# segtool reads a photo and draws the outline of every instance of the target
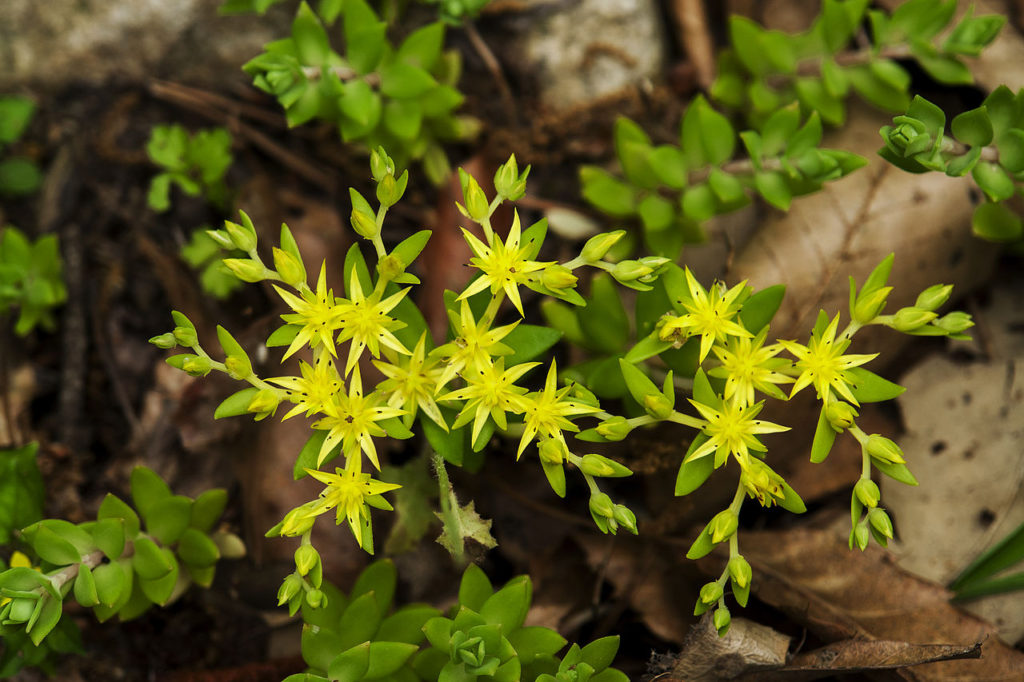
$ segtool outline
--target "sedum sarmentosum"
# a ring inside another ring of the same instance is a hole
[[[767,399],[785,400],[806,389],[813,389],[822,407],[810,453],[813,463],[825,460],[838,433],[849,432],[862,447],[862,474],[853,491],[850,546],[865,549],[871,537],[884,546],[893,535],[892,523],[880,505],[878,487],[871,479],[872,468],[905,484],[916,485],[898,446],[884,435],[864,433],[856,423],[860,404],[895,398],[904,389],[862,367],[878,355],[847,353],[855,332],[868,325],[883,325],[908,334],[948,336],[957,340],[972,323],[967,314],[955,312],[940,316],[935,310],[949,299],[952,287],[940,284],[923,291],[914,304],[890,314],[882,314],[891,288],[886,283],[894,259],[890,255],[873,271],[859,291],[851,279],[849,322],[840,329],[840,316],[821,312],[806,344],[785,339],[769,343],[770,323],[784,295],[780,286],[754,292],[744,281],[730,288],[718,282],[705,289],[688,270],[669,265],[652,290],[636,295],[637,343],[603,349],[612,356],[569,370],[592,387],[616,395],[618,386],[607,377],[612,361],[618,366],[625,393],[640,414],[629,419],[601,412],[602,423],[579,434],[580,439],[596,441],[623,440],[633,428],[670,421],[697,431],[680,466],[675,487],[676,495],[687,495],[698,489],[714,471],[734,461],[739,473],[735,495],[729,507],[713,517],[694,541],[687,555],[692,560],[709,554],[717,544],[728,543],[728,561],[719,579],[702,587],[695,614],[714,609],[713,622],[721,634],[729,628],[730,614],[724,600],[728,583],[739,605],[747,604],[752,576],[751,568],[738,549],[739,510],[748,497],[765,507],[777,505],[797,514],[805,510],[800,497],[765,460],[769,443],[788,427],[758,418]],[[588,319],[589,306],[572,319],[562,309],[549,309],[549,318],[569,330]],[[660,387],[648,375],[659,374],[665,378]],[[677,396],[677,387],[688,389],[684,400]]]
[[[955,178],[970,173],[987,200],[976,207],[971,225],[975,234],[990,241],[1019,244],[1024,237],[1024,219],[1005,203],[1021,193],[1024,182],[1024,89],[1015,93],[1001,85],[986,97],[981,106],[955,116],[950,123],[952,136],[945,135],[946,115],[938,106],[918,96],[912,101],[904,114],[894,118],[892,126],[886,125],[879,131],[886,145],[878,151],[881,156],[903,170],[915,173],[938,171]]]
[[[313,418],[311,438],[295,460],[295,478],[311,475],[326,486],[319,497],[293,509],[268,534],[300,537],[306,547],[316,518],[334,509],[337,523],[346,522],[361,548],[374,552],[371,508],[392,509],[385,495],[399,486],[381,479],[377,443],[382,437],[409,438],[419,430],[435,453],[435,465],[462,464],[497,433],[517,440],[517,457],[534,448],[554,492],[566,496],[565,466],[579,469],[590,491],[592,517],[603,532],[615,532],[621,525],[636,533],[635,515],[601,490],[599,478],[629,476],[629,469],[601,455],[573,453],[565,435],[580,431],[575,420],[601,412],[596,396],[578,384],[559,386],[557,366],[549,361],[541,390],[530,389],[530,372],[543,363],[534,361],[560,338],[556,331],[522,322],[524,295],[528,290],[577,305],[583,302],[574,272],[585,266],[601,269],[628,286],[647,290],[666,259],[646,259],[625,267],[602,260],[621,233],[593,237],[575,259],[562,263],[538,260],[546,230],[544,220],[523,229],[517,212],[503,237],[490,222],[502,202],[523,197],[529,169],[520,171],[513,156],[495,175],[496,196],[489,202],[476,180],[462,172],[463,200],[459,210],[479,225],[480,231],[463,233],[474,255],[469,264],[480,273],[461,293],[446,292],[445,301],[451,325],[448,341],[436,346],[409,292],[420,280],[408,270],[428,242],[430,231],[418,232],[388,251],[380,237],[387,210],[402,197],[409,174],[395,178],[395,162],[381,149],[372,153],[371,170],[377,184],[377,209],[352,189],[352,227],[371,247],[376,260],[367,262],[358,243],[349,250],[340,275],[345,290],[336,293],[327,283],[327,263],[321,265],[315,285],[310,283],[298,248],[287,226],[282,226],[280,246],[273,249],[273,264],[265,263],[257,249],[256,230],[244,212],[240,224],[230,222],[210,236],[225,248],[242,250],[247,257],[225,259],[226,266],[243,281],[270,283],[287,308],[266,346],[285,348],[284,357],[299,356],[299,376],[258,377],[246,352],[224,327],[216,330],[225,360],[215,360],[199,343],[194,324],[178,311],[173,314],[177,327],[151,341],[166,350],[179,346],[189,351],[168,358],[168,363],[198,377],[217,370],[251,385],[226,399],[215,413],[219,417],[253,414],[257,420],[274,415],[283,403],[290,405],[282,419],[300,414]],[[442,489],[442,510],[462,510],[448,498],[452,492]],[[297,565],[294,575],[313,591],[312,583]],[[367,372],[370,362],[380,374]]]
[[[244,546],[238,536],[215,528],[228,500],[224,489],[208,490],[194,499],[172,493],[165,482],[149,468],[136,467],[131,474],[131,498],[135,509],[110,493],[100,506],[96,520],[78,524],[56,519],[42,519],[21,530],[19,537],[37,561],[33,562],[17,561],[0,573],[0,631],[4,644],[5,670],[27,639],[37,648],[51,635],[55,638],[54,650],[65,651],[71,634],[63,617],[65,600],[71,598],[82,607],[91,608],[101,622],[116,615],[121,621],[136,618],[154,604],[165,605],[181,596],[192,583],[209,588],[213,580],[217,562],[223,558],[237,558],[245,554]]]
[[[264,52],[251,60],[242,68],[252,77],[256,87],[277,98],[291,127],[316,119],[335,124],[343,141],[361,143],[371,148],[384,144],[403,167],[411,161],[420,161],[429,180],[439,185],[451,171],[441,142],[473,138],[479,126],[474,119],[454,115],[464,98],[456,88],[462,67],[457,52],[442,52],[445,26],[440,20],[414,31],[399,46],[393,46],[385,35],[387,27],[365,0],[347,0],[343,3],[320,3],[320,16],[302,1],[293,20],[290,37],[267,44]],[[339,20],[345,51],[335,52],[328,32]]]

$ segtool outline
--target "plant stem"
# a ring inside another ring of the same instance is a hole
[[[456,562],[460,564],[464,562],[464,543],[457,511],[458,500],[455,495],[447,473],[445,461],[442,455],[433,450],[431,457],[434,469],[438,479],[440,515],[444,531],[451,540],[452,555]]]

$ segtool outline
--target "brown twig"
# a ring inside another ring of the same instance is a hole
[[[472,21],[466,20],[463,27],[469,40],[491,74],[496,83],[503,101],[504,108],[512,122],[518,125],[519,121],[518,111],[510,87],[500,64],[492,51],[477,30]]]
[[[677,29],[680,43],[687,54],[696,72],[698,84],[705,90],[709,89],[714,78],[716,65],[714,54],[714,47],[703,2],[703,0],[672,0],[671,8]]]

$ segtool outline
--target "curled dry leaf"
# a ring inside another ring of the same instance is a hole
[[[661,682],[714,682],[718,680],[736,678],[748,672],[779,668],[785,665],[790,638],[770,628],[742,618],[733,618],[730,627],[725,636],[719,637],[709,612],[689,631],[672,671],[655,679]]]
[[[967,648],[981,642],[982,659],[930,663],[898,671],[902,678],[922,682],[962,680],[1019,680],[1024,666],[1024,654],[1002,643],[995,635],[995,627],[949,603],[950,593],[940,586],[912,574],[897,566],[887,552],[873,546],[864,552],[850,552],[845,537],[835,530],[792,529],[783,531],[744,532],[741,547],[754,569],[753,589],[760,600],[780,610],[824,640],[833,642],[854,637],[915,643],[943,643]]]
[[[891,251],[897,255],[890,282],[895,287],[888,309],[911,304],[919,292],[938,281],[955,284],[959,296],[988,277],[996,251],[992,245],[972,237],[970,226],[973,186],[968,178],[953,179],[937,173],[915,175],[893,168],[875,154],[882,142],[877,130],[892,118],[851,102],[847,126],[826,138],[822,146],[853,150],[869,159],[869,164],[841,181],[827,184],[821,192],[795,200],[788,214],[777,213],[765,221],[761,229],[739,253],[729,274],[732,280],[748,279],[756,289],[779,283],[787,284],[787,293],[773,327],[782,338],[806,335],[820,309],[846,310],[848,298],[848,275],[860,281]],[[897,337],[886,336],[887,346],[891,347]]]

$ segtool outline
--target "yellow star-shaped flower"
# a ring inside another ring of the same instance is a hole
[[[384,346],[404,355],[409,355],[410,351],[394,336],[393,331],[403,328],[405,324],[387,315],[405,296],[409,289],[405,288],[381,301],[381,294],[374,290],[368,297],[364,294],[354,267],[350,276],[349,299],[340,299],[340,312],[339,319],[341,331],[337,338],[338,344],[351,339],[350,348],[345,370],[346,376],[350,373],[361,355],[364,348],[368,348],[375,359],[380,357],[380,347]]]
[[[741,463],[751,459],[750,450],[763,452],[767,449],[756,436],[760,434],[788,431],[789,427],[755,419],[764,406],[764,400],[749,407],[729,401],[724,401],[719,409],[707,405],[691,399],[689,401],[698,411],[705,420],[701,430],[709,439],[690,454],[685,461],[691,461],[715,452],[715,468],[722,466],[726,461],[730,453]]]
[[[468,301],[462,300],[458,319],[450,312],[455,329],[456,338],[451,342],[435,349],[431,354],[442,358],[447,364],[437,380],[437,392],[463,371],[472,372],[475,368],[489,366],[492,356],[511,354],[513,349],[499,342],[518,325],[519,321],[490,330],[488,323],[478,323],[474,318]]]
[[[712,350],[722,365],[708,371],[708,375],[726,379],[724,397],[744,405],[753,405],[755,396],[755,389],[778,399],[786,399],[785,394],[778,388],[777,384],[793,382],[792,378],[779,371],[792,365],[789,360],[774,357],[784,348],[779,343],[763,346],[766,339],[768,328],[764,328],[755,339],[744,337],[730,337],[726,339],[725,346],[714,346]]]
[[[716,341],[722,342],[729,336],[751,338],[753,335],[734,319],[742,306],[736,301],[745,288],[746,280],[727,290],[722,283],[713,283],[709,292],[697,281],[690,270],[686,267],[685,274],[690,295],[690,300],[684,299],[680,301],[687,313],[681,316],[668,316],[661,325],[658,337],[663,341],[684,341],[691,336],[699,334],[701,338],[699,361],[703,362]]]
[[[312,367],[304,361],[300,361],[301,377],[281,377],[271,378],[266,381],[286,389],[286,399],[294,404],[293,408],[282,417],[282,421],[304,412],[306,417],[322,412],[325,406],[344,385],[331,358],[324,353],[320,353]]]
[[[388,378],[377,386],[377,390],[390,395],[387,402],[390,407],[407,409],[404,419],[406,426],[410,426],[418,408],[447,432],[448,427],[434,398],[442,370],[437,366],[438,360],[435,356],[426,357],[425,352],[427,333],[423,332],[411,356],[407,359],[401,359],[398,364],[374,361],[374,365]]]
[[[579,428],[567,417],[578,415],[589,414],[599,411],[598,408],[564,398],[572,389],[571,385],[558,389],[556,363],[552,360],[543,391],[529,393],[525,399],[524,429],[517,452],[517,459],[521,456],[527,445],[538,435],[544,438],[562,438],[562,431],[578,432]]]
[[[530,273],[541,270],[549,264],[527,259],[526,254],[529,250],[529,245],[520,245],[521,231],[519,216],[516,210],[508,236],[504,243],[496,236],[492,236],[490,246],[486,245],[463,227],[464,236],[474,255],[470,262],[481,271],[482,275],[469,285],[459,297],[460,301],[489,287],[492,296],[503,290],[522,317],[524,315],[518,287],[526,282]]]
[[[361,449],[379,471],[380,467],[373,437],[385,436],[385,431],[377,422],[404,414],[405,410],[380,405],[380,395],[375,392],[367,396],[363,395],[361,378],[357,368],[350,379],[348,394],[340,390],[323,407],[324,417],[313,424],[313,428],[329,431],[318,454],[317,467],[321,464],[334,447],[341,442],[343,454],[350,460],[358,456]]]
[[[316,516],[336,508],[336,523],[340,525],[346,519],[354,536],[361,547],[369,553],[373,553],[369,505],[390,510],[391,506],[380,494],[396,489],[402,486],[371,479],[370,474],[361,473],[357,465],[350,469],[337,468],[334,474],[311,469],[304,469],[310,476],[326,485],[318,500],[304,517]]]
[[[838,312],[830,323],[819,333],[814,333],[806,346],[792,341],[780,341],[784,348],[797,358],[793,368],[800,372],[791,390],[791,397],[807,386],[813,384],[821,401],[826,405],[830,402],[833,389],[846,400],[855,405],[859,404],[850,389],[850,382],[846,370],[862,365],[875,358],[878,354],[860,354],[842,355],[851,343],[849,339],[841,338],[836,340],[839,318]]]
[[[299,297],[274,284],[274,288],[285,302],[294,312],[281,315],[282,319],[290,325],[298,325],[300,329],[283,356],[285,360],[307,344],[314,349],[323,346],[332,356],[336,355],[334,340],[334,333],[342,327],[340,321],[342,310],[326,283],[326,262],[321,267],[316,292],[311,291],[303,284]]]
[[[437,400],[465,400],[466,402],[456,419],[452,428],[459,428],[473,420],[472,440],[474,444],[488,417],[492,417],[499,428],[503,430],[507,429],[506,412],[517,414],[525,412],[528,402],[524,396],[528,389],[515,385],[516,381],[532,368],[540,364],[536,362],[522,363],[505,370],[504,359],[499,359],[496,363],[481,367],[465,376],[467,386],[441,396]]]

